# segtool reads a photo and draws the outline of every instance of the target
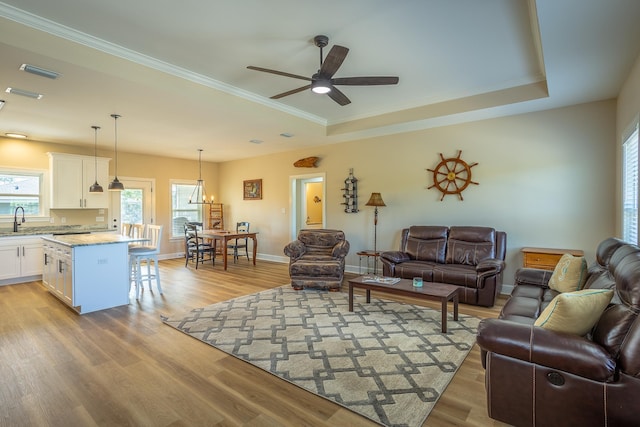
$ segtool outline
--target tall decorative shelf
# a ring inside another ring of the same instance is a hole
[[[223,203],[213,203],[209,205],[208,229],[219,230],[224,230],[224,220]]]
[[[345,205],[344,211],[347,213],[358,213],[357,188],[357,184],[358,180],[354,176],[352,167],[349,171],[349,176],[345,179],[344,183],[343,194],[344,202],[341,204]]]

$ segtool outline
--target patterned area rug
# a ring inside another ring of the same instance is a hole
[[[167,324],[212,346],[246,361],[298,386],[335,402],[380,424],[392,426],[421,426],[474,344],[479,319],[461,314],[458,322],[448,318],[448,333],[441,334],[440,312],[422,307],[372,298],[368,305],[363,296],[355,295],[354,312],[348,312],[348,294],[310,290],[295,291],[287,285],[281,287],[196,309],[182,316],[161,319]]]

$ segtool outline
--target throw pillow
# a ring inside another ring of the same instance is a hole
[[[584,257],[575,257],[570,254],[564,254],[560,259],[555,268],[549,280],[549,288],[550,288],[559,292],[571,292],[580,290],[584,285],[587,275],[587,264]]]
[[[597,289],[587,289],[578,291],[562,293],[556,296],[543,311],[534,323],[535,326],[540,326],[546,329],[583,336],[592,329],[608,305],[613,295],[613,290]]]

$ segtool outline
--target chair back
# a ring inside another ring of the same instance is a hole
[[[202,229],[202,223],[194,222],[185,222],[184,225],[185,240],[186,250],[198,248],[202,243],[202,237],[198,235],[198,231]]]
[[[155,249],[156,253],[160,251],[161,241],[162,237],[163,225],[147,224],[145,227],[144,238],[149,239],[143,245],[151,249]]]
[[[129,224],[129,227],[128,236],[134,238],[141,238],[145,237],[146,227],[148,227],[144,224]]]
[[[249,222],[237,222],[236,229],[236,231],[237,233],[242,232],[249,232],[250,224]]]

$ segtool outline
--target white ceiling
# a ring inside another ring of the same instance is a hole
[[[106,150],[113,145],[113,120],[108,115],[118,112],[118,146],[122,151],[159,153],[178,158],[197,158],[197,148],[204,148],[203,160],[222,161],[485,118],[533,111],[616,97],[623,81],[640,52],[640,0],[325,0],[321,2],[302,0],[133,0],[4,0],[0,5],[0,99],[7,101],[0,113],[0,136],[8,132],[26,133],[33,140],[80,145],[93,143],[92,125],[100,125],[99,145]],[[268,97],[305,85],[305,81],[245,69],[248,64],[310,77],[319,68],[320,54],[312,39],[320,33],[330,37],[325,55],[335,43],[351,49],[335,77],[366,76],[399,76],[399,85],[365,87],[339,86],[352,102],[341,107],[327,96],[304,91],[275,101]],[[36,76],[18,70],[23,62],[62,73],[56,81]],[[3,92],[9,86],[45,94],[41,101]]]

